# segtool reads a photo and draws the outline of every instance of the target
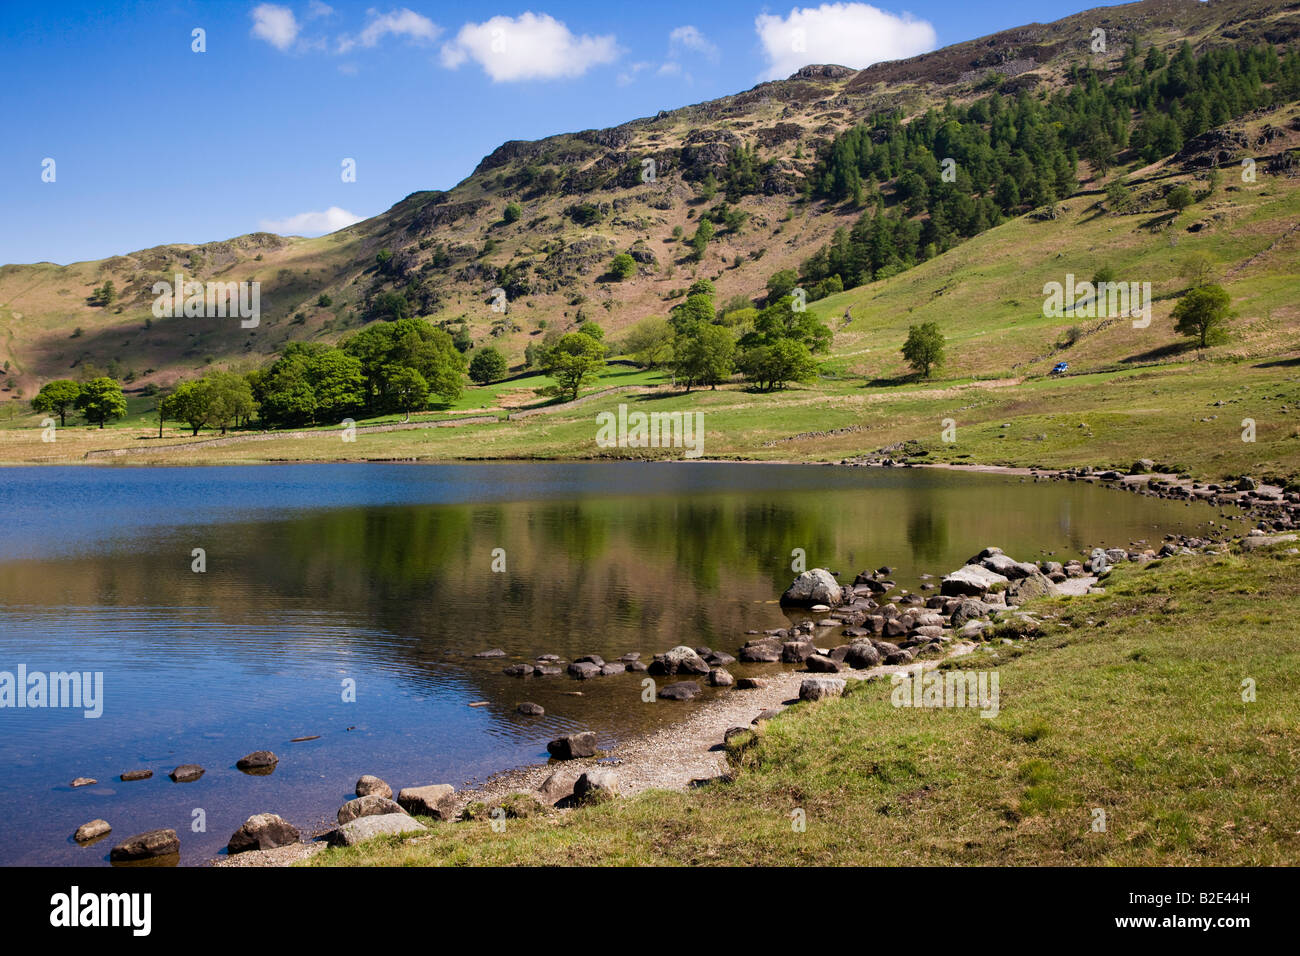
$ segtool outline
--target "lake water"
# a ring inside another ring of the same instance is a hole
[[[545,760],[547,740],[578,729],[596,730],[602,745],[681,717],[699,703],[641,702],[640,674],[592,680],[506,677],[502,666],[542,654],[651,655],[681,643],[735,652],[747,631],[786,624],[776,600],[791,579],[791,550],[846,576],[887,563],[902,587],[917,589],[921,573],[943,574],[987,544],[1021,559],[1076,556],[1081,549],[1203,529],[1216,510],[1070,483],[932,470],[675,463],[485,464],[481,465],[306,465],[194,468],[0,468],[0,670],[103,672],[102,717],[67,709],[0,709],[0,864],[107,864],[109,847],[124,837],[161,826],[177,829],[187,865],[216,856],[247,815],[275,811],[305,830],[332,817],[362,773],[376,773],[395,787],[449,782],[459,789],[507,767]],[[260,748],[277,752],[280,766],[268,777],[236,771],[237,758]],[[90,847],[77,847],[70,834],[94,817],[109,820],[114,833]],[[166,774],[182,762],[208,768],[200,782],[176,785]],[[526,699],[545,706],[543,718],[520,717],[514,708]],[[122,783],[119,773],[153,769],[151,780]],[[504,648],[508,659],[474,660],[475,651]],[[77,776],[95,777],[99,785],[73,790],[67,785]],[[202,548],[207,570],[192,571],[194,549]],[[740,676],[780,665],[736,666]]]

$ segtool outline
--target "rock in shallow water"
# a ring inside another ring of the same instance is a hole
[[[111,826],[106,820],[97,819],[81,825],[74,834],[74,839],[79,843],[85,843],[94,841],[111,832]]]
[[[700,693],[700,688],[698,684],[692,681],[683,681],[666,685],[660,689],[657,696],[661,699],[682,701],[692,699]]]
[[[153,776],[153,770],[137,770],[124,772],[120,776],[120,781],[127,782],[149,779]]]
[[[800,574],[779,599],[781,604],[809,606],[818,605],[833,607],[842,603],[843,595],[841,587],[836,579],[827,569],[815,568]]]
[[[596,752],[596,735],[591,732],[581,732],[552,740],[547,746],[548,752],[557,759],[564,760],[581,758],[594,756]]]
[[[195,764],[187,764],[176,767],[169,775],[170,779],[174,782],[181,783],[193,782],[198,780],[204,775],[205,771],[203,767]]]
[[[174,829],[157,829],[133,836],[113,847],[110,853],[110,861],[130,861],[163,857],[179,854],[180,842]]]
[[[278,763],[278,757],[271,751],[262,750],[251,753],[239,759],[236,764],[239,770],[247,772],[264,772],[269,773]]]
[[[268,813],[261,813],[249,817],[231,837],[227,847],[228,854],[234,854],[256,850],[264,850],[293,844],[299,842],[300,836],[298,829],[276,814]]]

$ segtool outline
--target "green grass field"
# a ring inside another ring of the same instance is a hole
[[[318,855],[313,865],[1019,865],[1295,865],[1300,859],[1300,793],[1293,784],[1300,769],[1300,716],[1292,692],[1300,675],[1300,583],[1296,557],[1279,547],[1246,555],[1180,557],[1114,571],[1104,595],[1051,599],[1032,606],[1046,621],[1041,634],[992,643],[948,665],[999,672],[1000,713],[988,720],[974,710],[895,708],[888,680],[858,683],[844,699],[796,705],[730,745],[733,779],[686,792],[654,791],[583,809],[509,821],[499,834],[488,822],[429,823],[434,832],[407,843],[387,838]],[[795,832],[792,813],[804,811],[806,832]],[[1254,682],[1255,700],[1242,700],[1246,681]],[[1093,830],[1101,810],[1105,831]]]

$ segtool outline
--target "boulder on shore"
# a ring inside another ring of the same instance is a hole
[[[275,813],[261,813],[249,817],[231,837],[227,847],[228,854],[234,854],[255,850],[264,850],[293,844],[300,841],[300,831]]]
[[[594,768],[582,774],[575,783],[573,793],[576,800],[581,803],[596,803],[611,799],[618,795],[618,780],[615,772],[607,768]]]
[[[439,820],[452,820],[455,815],[453,804],[454,789],[451,785],[440,784],[401,789],[397,797],[397,803],[401,809],[411,814],[432,817]]]
[[[966,565],[943,578],[941,584],[941,595],[982,597],[990,591],[1000,587],[1005,587],[1009,582],[1008,577],[978,565]]]
[[[368,773],[358,779],[355,788],[355,794],[358,798],[373,795],[377,795],[381,797],[391,799],[392,795],[391,787],[381,779]]]
[[[369,839],[383,835],[413,835],[428,832],[428,828],[404,813],[361,817],[341,826],[329,834],[330,843],[335,845],[352,846]]]
[[[832,607],[840,605],[843,601],[843,591],[841,585],[829,571],[823,568],[815,568],[800,574],[781,596],[780,603],[784,605],[798,605],[802,606],[821,605]]]
[[[805,678],[801,684],[799,695],[800,699],[806,701],[816,701],[831,697],[841,697],[846,686],[846,682],[844,678],[824,677]]]
[[[375,794],[371,794],[348,801],[341,806],[337,813],[338,824],[345,824],[361,817],[404,812],[403,808],[391,799]]]

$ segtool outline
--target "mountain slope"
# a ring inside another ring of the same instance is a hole
[[[845,204],[801,200],[807,177],[833,137],[885,109],[911,115],[947,100],[965,102],[992,89],[1040,94],[1060,86],[1078,64],[1116,66],[1131,38],[1170,49],[1187,37],[1200,50],[1256,41],[1283,43],[1300,36],[1300,3],[1277,0],[1208,4],[1189,0],[1148,0],[1078,14],[1049,25],[1032,25],[857,72],[840,67],[810,67],[752,90],[615,127],[501,145],[452,191],[413,193],[380,215],[325,237],[301,239],[255,234],[201,246],[169,245],[93,262],[0,267],[0,347],[10,365],[0,395],[29,398],[44,380],[83,373],[91,365],[129,380],[129,386],[166,385],[211,367],[255,368],[292,340],[335,340],[376,318],[375,301],[385,291],[403,291],[416,314],[441,322],[464,321],[475,343],[493,342],[518,363],[528,342],[589,317],[614,332],[649,314],[665,315],[682,289],[701,276],[715,281],[718,302],[761,296],[768,276],[797,266],[861,213]],[[235,319],[152,318],[153,284],[179,273],[198,280],[260,281],[263,315],[257,329],[243,329]],[[720,231],[700,263],[673,232],[689,238],[699,221],[701,184],[722,174],[738,149],[753,150],[763,174],[760,186],[734,203],[748,218],[740,232]],[[605,274],[612,255],[625,250],[639,259],[638,275],[620,283]],[[121,295],[109,309],[88,304],[90,291],[110,279]],[[492,310],[493,288],[506,290],[509,312]],[[1093,29],[1106,30],[1107,53],[1092,52]],[[521,207],[517,222],[503,221],[509,203]],[[645,160],[654,160],[654,182],[642,181]],[[836,343],[836,352],[855,351],[851,337]],[[1095,185],[1085,163],[1079,173],[1085,188]],[[381,269],[375,257],[385,249],[392,256]],[[1275,149],[1295,144],[1290,133]]]

